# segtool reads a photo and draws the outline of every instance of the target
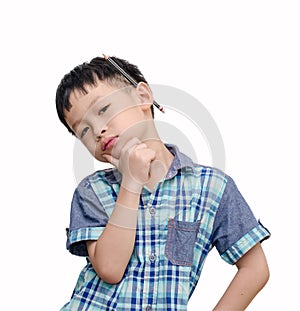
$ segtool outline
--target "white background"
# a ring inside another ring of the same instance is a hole
[[[1,174],[1,303],[7,305],[6,310],[58,310],[69,298],[85,260],[71,255],[65,249],[65,229],[68,225],[70,202],[76,184],[73,171],[73,154],[74,140],[59,122],[55,110],[55,90],[62,76],[76,65],[103,53],[118,56],[138,65],[150,83],[168,85],[181,89],[195,97],[207,108],[220,128],[226,149],[226,172],[233,177],[256,215],[272,231],[272,238],[263,244],[270,265],[271,275],[270,281],[247,310],[297,310],[299,291],[294,285],[299,279],[298,251],[299,197],[299,119],[300,47],[299,43],[300,21],[300,9],[297,1],[119,1],[3,1],[0,12],[1,50],[1,133],[2,141],[0,170]],[[235,273],[235,268],[228,265],[213,251],[208,258],[201,279],[189,305],[188,310],[211,310]]]

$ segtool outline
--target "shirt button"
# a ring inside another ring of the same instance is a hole
[[[156,259],[156,255],[154,254],[152,254],[149,256],[149,260],[152,262],[154,262]]]
[[[146,311],[151,311],[152,309],[153,308],[149,305],[146,307]]]
[[[151,207],[149,210],[150,214],[153,215],[156,213],[156,208],[155,207]]]

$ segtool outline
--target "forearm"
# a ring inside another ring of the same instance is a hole
[[[136,233],[135,227],[122,226],[122,223],[117,224],[109,220],[107,225],[97,242],[89,249],[90,257],[92,257],[92,263],[95,270],[100,277],[110,283],[115,283],[119,282],[123,275],[133,251]],[[131,219],[131,222],[136,224],[137,220],[137,212],[139,204],[139,193],[132,193],[121,187],[117,199],[116,204],[132,209],[133,213],[129,215],[135,217],[135,219]]]
[[[249,251],[249,254],[243,255],[246,257],[241,259],[237,265],[238,267],[238,271],[222,297],[216,306],[212,311],[241,311],[246,309],[246,308],[257,294],[264,286],[268,280],[269,274],[268,266],[261,248],[259,244]],[[256,259],[256,261],[250,259],[251,257]]]

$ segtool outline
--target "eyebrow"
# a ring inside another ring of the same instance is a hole
[[[88,106],[87,111],[91,108],[90,107],[94,105],[99,99],[100,98],[104,97],[103,96],[99,96],[101,95],[97,96],[92,100]],[[72,125],[72,129],[73,129],[75,133],[78,126],[82,120],[81,118],[80,120],[76,120]]]

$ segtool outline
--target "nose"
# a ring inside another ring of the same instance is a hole
[[[100,142],[100,140],[104,134],[105,134],[107,130],[107,126],[103,126],[99,134],[99,132],[98,130],[95,134],[97,143],[99,140]]]

